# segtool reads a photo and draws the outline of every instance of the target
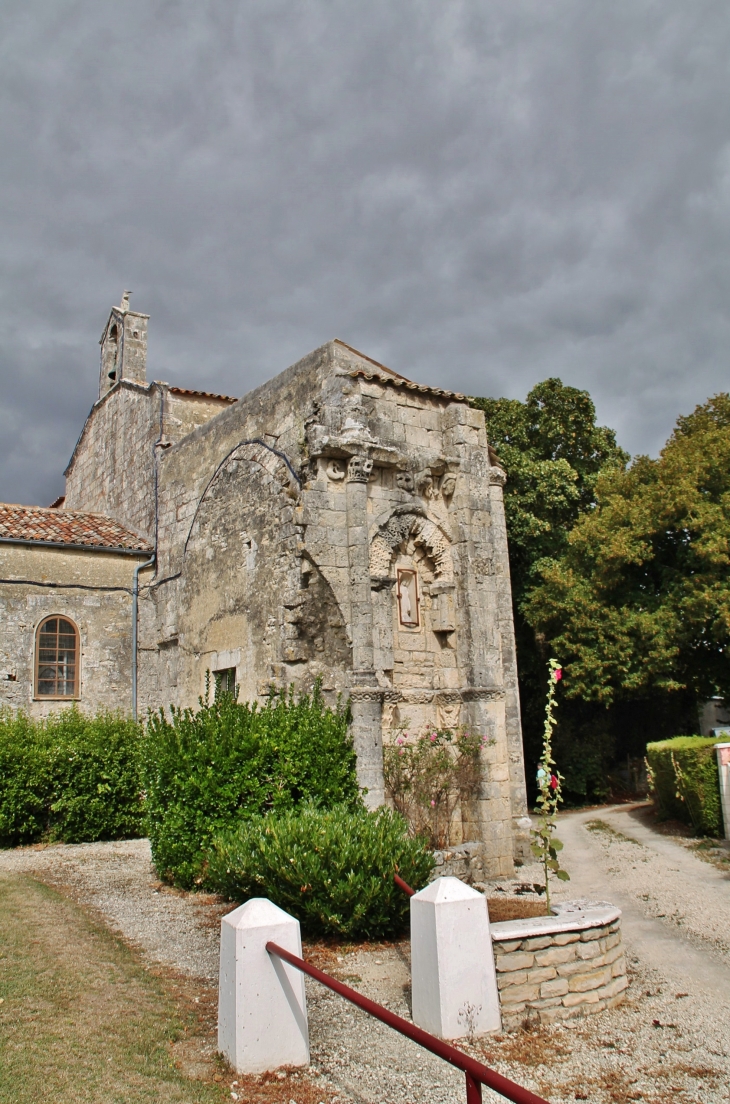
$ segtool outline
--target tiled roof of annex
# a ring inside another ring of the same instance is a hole
[[[47,543],[63,546],[82,547],[150,553],[153,549],[147,540],[112,519],[100,514],[52,508],[0,503],[0,542]]]
[[[239,400],[234,397],[205,391],[182,388],[175,386],[169,386],[169,393],[186,397],[210,399],[232,404]]]

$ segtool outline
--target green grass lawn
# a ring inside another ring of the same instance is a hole
[[[0,876],[0,1104],[88,1104],[127,1104],[158,1101],[204,1104],[230,1099],[225,1086],[212,1083],[212,1069],[206,1080],[191,1080],[176,1064],[175,1056],[186,1036],[197,1031],[195,1020],[175,1004],[162,981],[145,971],[122,941],[88,918],[75,904],[51,889],[24,876]]]

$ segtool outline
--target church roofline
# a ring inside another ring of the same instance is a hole
[[[447,399],[451,401],[468,402],[467,397],[463,394],[457,393],[427,385],[419,384],[402,377],[393,378],[370,372],[364,369],[359,368],[352,370],[349,374],[353,377],[363,378],[369,381],[376,381],[385,385],[391,386]]]
[[[418,383],[380,363],[338,338],[334,338],[333,343],[342,347],[380,370],[378,373],[372,373],[363,368],[353,369],[349,374],[354,377],[358,377],[373,380],[397,387],[404,387],[409,390],[457,401],[468,401],[467,397],[463,394]],[[380,371],[388,374],[380,376]]]
[[[174,386],[169,386],[168,389],[170,393],[186,397],[204,398],[223,401],[229,404],[232,404],[238,401],[236,397],[199,390],[182,388]]]

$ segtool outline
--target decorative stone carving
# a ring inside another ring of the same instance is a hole
[[[415,486],[414,478],[411,472],[397,472],[395,481],[398,488],[409,493],[413,493]]]
[[[451,542],[442,529],[421,512],[407,507],[397,508],[371,541],[370,564],[370,576],[381,577],[390,575],[393,561],[399,549],[411,538],[416,546],[422,547],[433,563],[435,576],[442,581],[450,581],[453,577],[453,563],[451,553]]]
[[[326,466],[326,476],[332,481],[339,481],[345,479],[345,471],[343,463],[336,459],[331,459]]]
[[[373,688],[358,686],[353,686],[350,690],[350,697],[353,702],[360,702],[371,701],[382,702],[384,691],[379,688]]]
[[[443,477],[440,490],[444,499],[450,499],[454,494],[456,487],[456,474],[452,472],[448,472]]]
[[[424,498],[429,499],[433,497],[434,490],[433,477],[430,469],[424,469],[416,473],[415,480],[416,488],[419,494]]]
[[[439,695],[436,701],[438,725],[440,729],[454,729],[458,727],[460,722],[462,704],[459,696],[454,695],[447,698]]]
[[[383,703],[382,712],[382,727],[384,732],[389,732],[395,729],[398,725],[400,721],[400,716],[397,702],[390,700],[386,698]]]
[[[373,460],[366,456],[362,455],[354,455],[349,460],[347,472],[347,481],[352,482],[367,483],[372,473],[373,465]]]
[[[418,627],[420,623],[419,613],[418,574],[413,570],[398,570],[397,597],[400,624],[406,627]]]

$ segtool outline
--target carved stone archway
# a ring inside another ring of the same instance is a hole
[[[453,578],[453,563],[450,539],[441,527],[431,520],[423,509],[409,504],[396,508],[387,520],[379,526],[371,541],[370,550],[370,573],[372,579],[387,579],[392,577],[393,563],[399,551],[411,539],[417,547],[422,547],[433,564],[435,578],[442,582],[451,582]]]

